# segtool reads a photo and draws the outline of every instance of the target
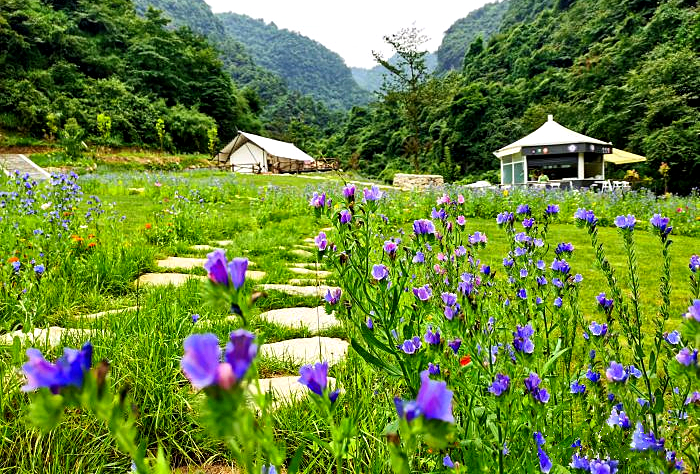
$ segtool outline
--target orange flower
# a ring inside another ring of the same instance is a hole
[[[146,223],[145,225],[145,229],[151,229],[152,227],[152,225],[150,223]]]
[[[95,242],[91,242],[86,246],[89,248],[93,248],[97,245],[96,244]]]
[[[89,233],[88,238],[91,238],[89,239],[95,238],[95,235],[94,234],[90,234]]]
[[[460,365],[463,366],[469,365],[471,363],[471,359],[470,355],[467,354],[460,359]]]
[[[82,242],[84,239],[78,235],[72,235],[71,238],[76,242]]]
[[[19,261],[19,258],[15,256],[8,258],[8,262],[11,263]]]

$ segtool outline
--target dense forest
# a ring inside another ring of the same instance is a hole
[[[700,22],[696,0],[509,0],[487,5],[455,23],[446,34],[437,55],[438,70],[432,74],[417,31],[386,32],[396,54],[375,68],[383,78],[371,103],[364,102],[341,59],[312,40],[239,15],[235,27],[213,14],[202,0],[137,0],[138,15],[129,0],[112,0],[102,3],[85,0],[6,0],[0,4],[0,130],[48,138],[66,129],[108,144],[142,144],[188,151],[207,151],[212,129],[226,142],[238,128],[292,141],[314,155],[338,157],[346,168],[389,179],[396,171],[438,172],[453,180],[472,180],[486,175],[493,179],[498,162],[491,152],[535,129],[552,113],[562,125],[650,158],[636,169],[644,175],[657,179],[661,161],[670,164],[670,189],[688,193],[700,174]],[[314,86],[330,96],[334,107],[354,105],[348,113],[333,109],[306,93]],[[349,87],[347,95],[327,89],[331,70]],[[292,50],[299,69],[282,70],[276,61]],[[247,31],[246,44],[233,31]],[[151,3],[166,11],[162,14],[147,8]],[[303,70],[323,65],[312,75]],[[305,81],[305,92],[292,89]],[[111,121],[105,132],[105,116]]]
[[[383,85],[386,76],[391,73],[383,66],[378,64],[371,68],[367,68],[351,67],[352,74],[355,80],[360,87],[368,91],[375,92],[379,92]],[[437,68],[437,53],[427,53],[424,59],[428,72],[432,72]],[[395,54],[387,60],[391,64],[397,64],[400,58]]]
[[[393,89],[371,106],[353,108],[336,144],[343,151],[338,155],[348,157],[347,164],[370,174],[388,176],[402,169],[439,172],[451,179],[474,177],[499,165],[492,152],[534,130],[545,121],[548,114],[567,127],[613,143],[617,147],[648,156],[649,161],[637,169],[657,179],[660,162],[669,163],[671,190],[687,192],[696,185],[700,170],[700,56],[700,20],[696,0],[607,0],[573,1],[511,0],[499,30],[487,41],[474,41],[465,52],[464,69],[441,77],[424,76],[418,86]],[[421,113],[410,117],[409,110],[417,107]]]
[[[340,56],[319,43],[304,36],[286,29],[280,29],[273,23],[266,23],[262,20],[234,13],[216,14],[222,23],[227,33],[245,46],[258,64],[267,69],[275,72],[287,82],[288,87],[317,99],[332,109],[348,109],[354,105],[362,105],[369,102],[370,97],[368,93],[360,88],[354,80],[350,70]]]

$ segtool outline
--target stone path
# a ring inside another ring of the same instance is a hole
[[[294,402],[308,395],[309,390],[306,386],[298,382],[299,376],[287,376],[259,379],[259,383],[260,389],[263,393],[272,392],[275,398],[273,402],[276,406],[282,403]],[[330,388],[336,388],[336,379],[332,377],[328,377],[328,382]]]
[[[330,365],[334,365],[343,359],[348,351],[349,343],[339,338],[318,337],[293,339],[262,345],[260,349],[260,354],[269,357],[284,361],[290,361],[296,364],[312,364],[321,361],[327,361]]]
[[[127,307],[125,308],[108,310],[90,314],[81,315],[77,316],[78,318],[89,319],[96,319],[114,314],[118,314],[133,313],[138,311],[138,307],[133,306],[131,307]]]
[[[329,289],[332,290],[336,288],[324,285],[314,286],[296,286],[288,284],[265,284],[260,286],[261,289],[265,291],[277,291],[297,296],[314,296],[321,297],[325,296]]]
[[[327,271],[321,270],[317,271],[309,268],[301,267],[287,267],[291,272],[302,275],[308,275],[322,279],[328,278],[328,277],[332,276],[332,273]]]
[[[216,248],[209,245],[203,244],[198,244],[190,247],[191,250],[200,251],[212,251]]]
[[[11,345],[15,337],[18,337],[22,343],[36,345],[47,345],[52,348],[59,347],[62,337],[67,336],[76,336],[87,339],[98,332],[94,330],[82,329],[69,329],[53,326],[48,328],[35,328],[32,332],[25,333],[19,330],[0,335],[0,344],[5,345]]]
[[[165,259],[157,261],[157,265],[162,268],[174,269],[179,268],[186,269],[203,268],[204,263],[207,262],[205,258],[177,257],[172,257],[172,256]]]
[[[313,254],[307,250],[297,248],[292,250],[291,249],[290,253],[296,256],[303,258],[309,258],[313,257]]]
[[[260,318],[274,323],[283,326],[295,328],[301,327],[309,329],[313,333],[337,326],[339,322],[333,314],[326,313],[325,308],[321,306],[316,308],[304,307],[286,308],[273,310],[260,314]]]
[[[206,281],[208,277],[189,274],[173,273],[148,273],[139,277],[138,281],[140,285],[166,286],[169,285],[180,286],[186,283],[188,280],[193,279],[201,281]]]

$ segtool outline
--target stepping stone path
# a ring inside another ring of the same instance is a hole
[[[276,399],[272,401],[277,406],[281,403],[289,402],[293,402],[301,399],[309,394],[309,389],[304,385],[298,382],[299,376],[288,376],[259,379],[259,383],[260,389],[263,393],[272,392]],[[336,387],[336,379],[332,377],[328,377],[328,385],[332,388]]]
[[[327,361],[330,365],[334,365],[344,358],[347,352],[349,343],[339,338],[318,337],[293,339],[262,345],[260,349],[261,356],[262,355],[280,360],[289,360],[297,364],[312,364],[321,361]]]
[[[60,345],[62,337],[68,335],[72,336],[76,335],[84,338],[88,338],[97,333],[98,331],[82,329],[69,329],[54,326],[47,328],[35,328],[32,332],[25,333],[19,330],[0,335],[0,345],[12,345],[14,337],[18,337],[23,343],[40,345],[47,344],[49,347],[54,348]]]
[[[138,307],[134,306],[132,307],[128,307],[120,309],[116,309],[108,310],[90,314],[82,315],[78,316],[78,318],[89,319],[97,319],[106,316],[114,314],[134,313],[138,311]]]
[[[261,289],[265,291],[277,291],[297,296],[314,296],[321,297],[325,296],[328,290],[333,290],[336,288],[324,285],[316,286],[296,286],[288,284],[265,284],[260,286]]]
[[[222,247],[225,247],[233,244],[233,241],[231,240],[219,240],[221,241],[216,241],[217,244]]]
[[[198,268],[202,268],[207,259],[201,258],[179,257],[167,257],[166,259],[157,261],[157,265],[162,268],[174,269],[176,268],[189,269]]]
[[[197,244],[199,245],[194,245],[190,247],[191,250],[200,251],[213,251],[215,248],[209,245],[203,244]]]
[[[201,281],[205,281],[208,277],[188,274],[174,273],[148,273],[139,277],[138,281],[140,285],[144,285],[165,286],[169,285],[180,286],[190,279],[195,279]]]
[[[301,267],[288,267],[291,272],[303,275],[308,275],[322,279],[329,278],[332,274],[331,272],[320,270],[317,271],[312,269]]]
[[[310,258],[314,255],[313,254],[307,250],[302,249],[298,248],[296,248],[292,250],[291,249],[290,253],[296,256],[303,258]]]
[[[286,308],[273,310],[260,314],[260,318],[264,319],[282,326],[293,327],[291,328],[303,327],[307,328],[313,333],[339,325],[339,321],[331,314],[326,313],[325,308],[321,306],[316,308],[304,307]]]

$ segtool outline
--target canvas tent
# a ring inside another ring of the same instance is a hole
[[[299,172],[316,160],[290,143],[276,140],[240,131],[237,136],[217,154],[217,161],[221,164],[230,166],[232,171],[243,173],[274,173]]]

